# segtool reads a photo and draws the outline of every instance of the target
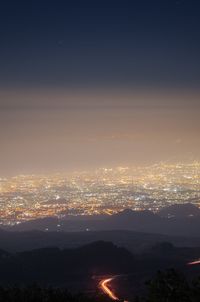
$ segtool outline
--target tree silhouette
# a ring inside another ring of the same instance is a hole
[[[186,302],[195,301],[192,298],[191,293],[191,289],[188,283],[184,277],[180,274],[175,271],[175,270],[172,269],[165,272],[158,272],[156,278],[147,283],[148,287],[148,297],[146,301],[149,302]]]

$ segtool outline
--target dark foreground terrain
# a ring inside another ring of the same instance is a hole
[[[190,281],[187,280],[184,275],[172,269],[163,272],[159,272],[150,280],[146,284],[145,291],[140,295],[132,295],[129,300],[131,302],[200,302],[200,277]],[[100,292],[89,294],[72,294],[66,289],[55,287],[43,287],[36,285],[24,286],[18,287],[14,286],[10,287],[0,287],[0,302],[63,302],[107,302],[112,301],[106,295]],[[126,300],[115,298],[119,301],[124,301]]]
[[[93,294],[99,291],[99,281],[106,276],[119,276],[113,284],[118,292],[120,296],[124,296],[124,291],[126,291],[126,296],[129,297],[144,292],[144,284],[146,280],[151,279],[154,274],[159,270],[165,270],[173,267],[183,272],[190,278],[200,275],[200,265],[189,266],[188,263],[199,258],[200,252],[200,247],[186,248],[175,247],[170,243],[164,242],[156,245],[139,254],[134,254],[126,249],[115,245],[111,242],[99,241],[81,247],[70,249],[60,249],[56,247],[38,249],[22,252],[12,253],[2,250],[0,252],[0,284],[3,286],[28,286],[36,283],[42,286],[54,286],[67,289],[75,293],[81,292]]]
[[[141,301],[158,302],[183,301],[194,302],[199,301],[200,284],[198,280],[194,285],[191,280],[196,279],[200,276],[200,264],[190,265],[188,264],[200,258],[200,236],[198,236],[200,228],[196,228],[200,223],[199,210],[187,204],[184,208],[175,206],[165,209],[157,215],[147,212],[136,212],[129,210],[120,213],[97,221],[80,221],[76,219],[62,221],[62,230],[57,230],[57,218],[34,221],[11,228],[0,230],[0,284],[1,288],[0,295],[0,301],[82,301],[109,301],[109,297],[104,294],[100,285],[103,280],[113,280],[108,285],[120,300],[135,301]],[[169,271],[155,275],[159,270],[164,271],[172,268],[179,271],[180,275],[173,271]],[[75,227],[75,231],[65,232],[70,227]],[[157,231],[151,234],[150,226]],[[179,232],[184,224],[185,232]],[[192,229],[193,236],[187,236]],[[50,227],[48,231],[43,230],[46,226]],[[154,280],[146,285],[147,280]],[[90,222],[91,229],[87,227]],[[186,298],[180,296],[184,293]],[[78,295],[79,291],[83,295]]]

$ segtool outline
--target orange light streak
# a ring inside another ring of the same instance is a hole
[[[112,278],[108,278],[103,280],[100,282],[100,286],[103,292],[108,295],[111,299],[116,301],[120,299],[109,289],[108,284],[109,283],[115,278],[113,276]]]

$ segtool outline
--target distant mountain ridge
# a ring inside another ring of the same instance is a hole
[[[138,232],[156,233],[169,235],[192,236],[200,236],[200,212],[199,208],[191,204],[184,204],[180,205],[173,205],[162,210],[156,214],[150,211],[134,211],[130,209],[127,209],[111,216],[105,216],[98,220],[95,216],[85,220],[81,219],[59,219],[55,217],[36,220],[23,223],[7,228],[8,230],[17,231],[39,230],[49,232],[54,231],[58,232],[63,231],[71,232],[90,231],[115,230],[130,230]]]
[[[171,205],[160,210],[158,214],[162,217],[183,217],[196,216],[200,217],[200,209],[196,206],[195,205],[190,203],[185,203],[187,204],[177,204]]]

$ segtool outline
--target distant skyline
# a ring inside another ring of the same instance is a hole
[[[63,1],[11,1],[1,4],[0,17],[0,142],[1,148],[0,165],[1,169],[0,176],[24,173],[44,173],[118,165],[146,164],[162,161],[186,161],[194,159],[200,160],[200,142],[199,138],[200,128],[199,116],[200,110],[200,17],[200,2],[195,0],[159,1],[114,1],[77,1],[73,2]]]

